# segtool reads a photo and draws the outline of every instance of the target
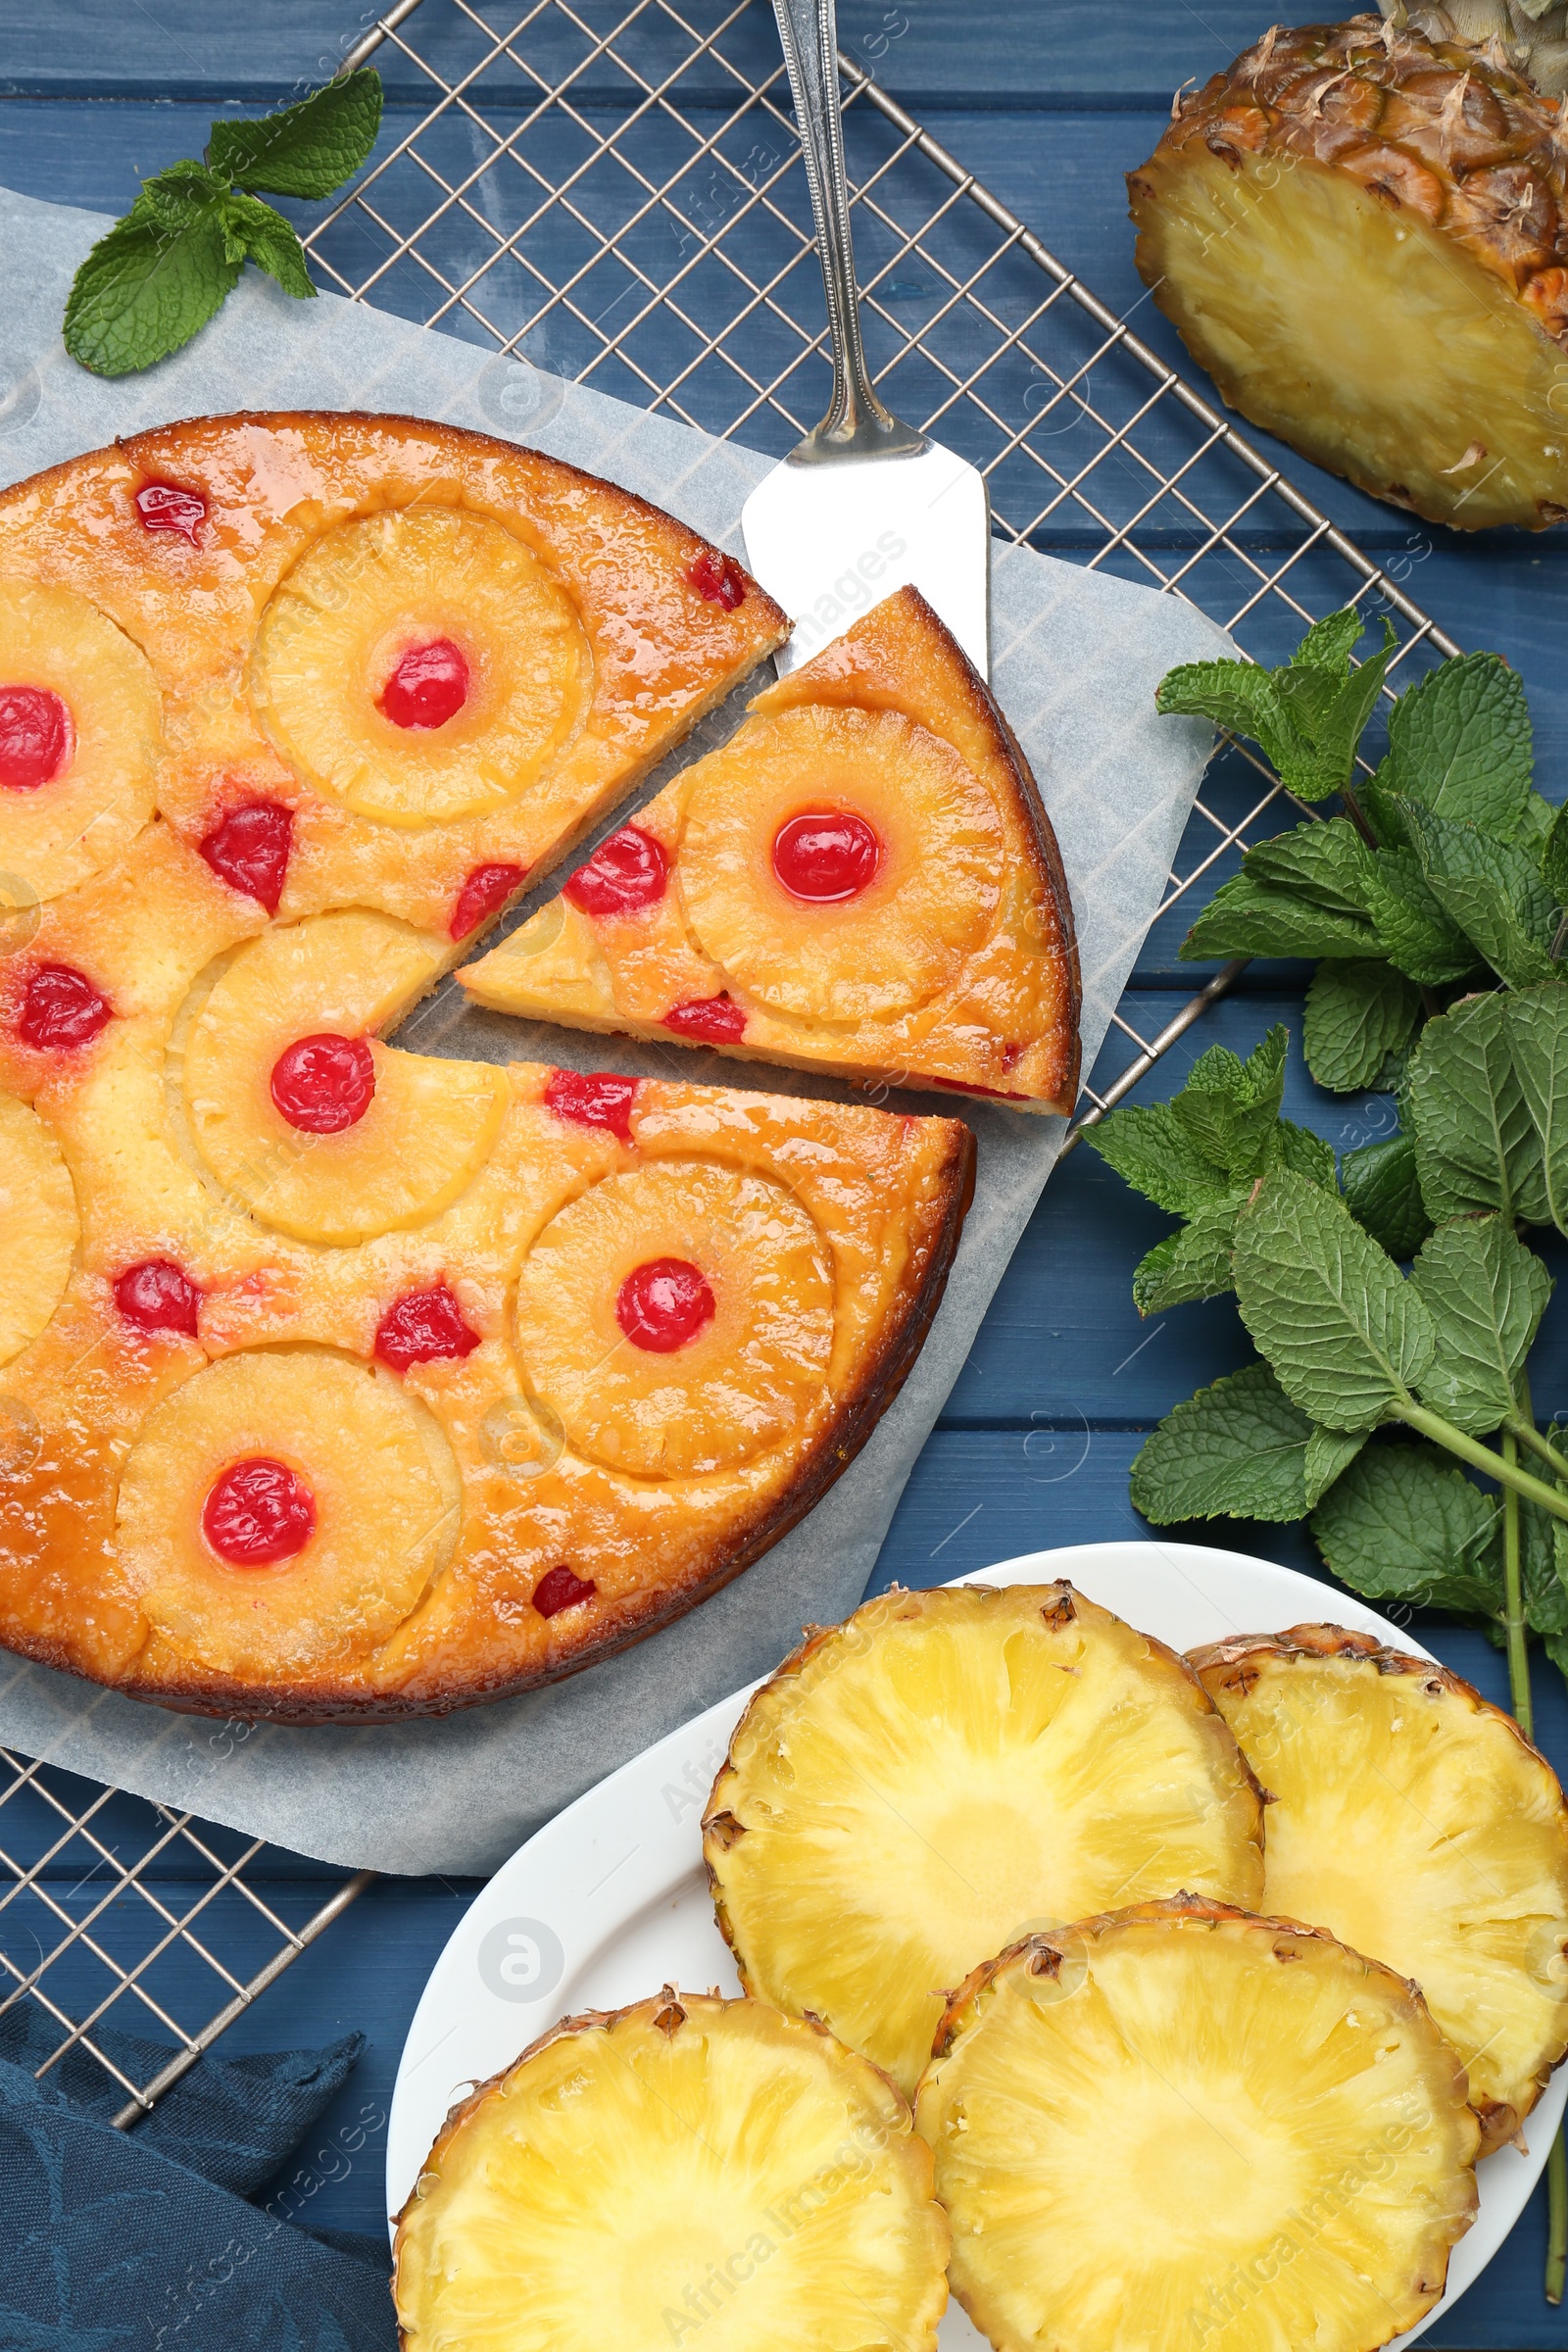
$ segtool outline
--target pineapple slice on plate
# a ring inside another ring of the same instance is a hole
[[[749,1988],[795,2014],[809,2012],[913,2091],[943,2014],[946,1988],[1019,1936],[1131,1898],[1197,1890],[1252,1904],[1262,1891],[1260,1795],[1239,1749],[1191,1672],[1175,1654],[1062,1584],[884,1593],[838,1628],[815,1634],[754,1697],[735,1734],[705,1816],[705,1852],[719,1920]]]
[[[491,1065],[416,1055],[377,1043],[366,1033],[388,1026],[434,984],[442,969],[441,946],[389,916],[349,908],[275,928],[240,948],[185,1009],[182,1054],[171,1054],[170,1090],[180,1102],[196,1153],[214,1178],[265,1223],[299,1239],[343,1246],[429,1218],[451,1204],[482,1166],[499,1131],[508,1099],[505,1073]]]
[[[666,1041],[671,1036],[737,1055],[895,1084],[948,1086],[1044,1110],[1070,1110],[1077,1082],[1079,981],[1071,908],[1049,817],[1003,715],[956,645],[915,590],[904,589],[751,706],[752,715],[724,747],[693,765],[595,852],[553,901],[460,979],[477,1002],[501,1010]]]
[[[1439,40],[1362,15],[1337,26],[1275,27],[1200,92],[1186,96],[1152,159],[1128,177],[1140,273],[1231,407],[1370,493],[1463,529],[1508,522],[1539,529],[1568,514],[1568,184],[1559,113],[1492,53]]]
[[[931,2194],[931,2152],[912,2132],[907,2107],[877,2073],[814,2026],[786,2019],[760,2002],[679,1994],[670,1989],[620,2011],[569,2017],[451,2112],[397,2226],[394,2295],[405,2352],[664,2352],[689,2338],[720,2352],[933,2352],[947,2293],[948,2224]]]
[[[55,898],[116,861],[153,815],[161,745],[162,700],[156,676],[144,654],[101,610],[67,588],[18,579],[0,580],[0,864],[4,903],[13,908]]]
[[[1182,1896],[1028,1938],[979,1969],[954,1996],[916,2101],[917,2128],[934,2148],[937,2190],[953,2225],[952,2289],[999,2352],[1135,2352],[1195,2342],[1238,2352],[1369,2352],[1417,2323],[1442,2296],[1450,2249],[1475,2215],[1477,2125],[1466,2104],[1464,2072],[1410,1984],[1322,1933]]]
[[[79,1225],[73,1183],[55,1137],[35,1110],[14,1099],[0,1095],[0,1365],[11,1360],[45,1328],[63,1297],[79,1239]]]
[[[1269,1792],[1263,1901],[1268,1910],[1319,1925],[1419,1984],[1433,2017],[1467,2068],[1487,2152],[1516,2133],[1568,2046],[1568,1809],[1555,1774],[1511,1719],[1447,1670],[1337,1627],[1305,1625],[1276,1636],[1239,1637],[1191,1653],[1191,1661]]]
[[[664,1159],[607,1177],[564,1207],[535,1241],[521,1271],[516,1299],[518,1352],[531,1389],[562,1422],[568,1444],[605,1466],[642,1477],[686,1477],[732,1469],[772,1445],[794,1440],[830,1409],[826,1378],[835,1341],[833,1281],[827,1241],[798,1198],[775,1181],[703,1160]]]

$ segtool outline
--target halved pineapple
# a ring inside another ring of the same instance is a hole
[[[1568,513],[1568,183],[1559,117],[1499,56],[1360,16],[1341,24],[1273,29],[1199,92],[1187,95],[1150,162],[1128,177],[1140,273],[1230,406],[1362,489],[1462,529],[1506,522],[1540,529]]]
[[[1000,811],[977,775],[953,747],[900,711],[806,704],[753,724],[693,770],[679,874],[687,913],[702,948],[747,995],[780,1011],[812,1020],[855,1021],[908,1011],[954,982],[962,961],[989,933],[999,902],[1004,847]],[[792,893],[780,876],[777,843],[792,820],[818,812],[857,818],[874,844],[874,872],[864,885],[816,903]]]
[[[162,698],[151,666],[141,650],[90,601],[62,587],[12,578],[0,581],[0,868],[13,885],[6,902],[15,906],[18,879],[39,900],[49,900],[86,880],[121,857],[154,812],[157,768],[162,749]]]
[[[0,1095],[0,1365],[12,1359],[46,1327],[64,1293],[79,1237],[79,1224],[73,1183],[54,1135],[30,1105]]]
[[[251,667],[252,705],[279,750],[310,781],[359,814],[400,827],[419,827],[502,808],[525,791],[580,723],[592,683],[592,659],[576,608],[554,575],[516,535],[494,519],[447,508],[416,506],[341,522],[315,542],[274,594],[262,619]],[[432,723],[445,702],[414,716],[386,692],[405,660],[439,645],[459,659],[452,713]]]
[[[443,966],[440,945],[400,921],[366,909],[346,909],[276,927],[237,950],[186,1014],[182,1057],[171,1055],[171,1072],[197,1152],[221,1185],[268,1224],[299,1239],[343,1246],[431,1217],[453,1201],[484,1163],[500,1127],[508,1097],[504,1072],[489,1065],[419,1056],[373,1042],[366,1033],[389,1026],[433,984]],[[315,1046],[324,1089],[340,1080],[338,1108],[327,1099],[316,1122],[290,1090],[290,1075],[303,1057],[309,1085],[311,1054]]]
[[[127,1457],[121,1479],[117,1518],[121,1572],[159,1636],[174,1654],[220,1674],[279,1680],[328,1659],[349,1661],[372,1650],[405,1619],[454,1548],[463,1502],[459,1470],[433,1418],[390,1374],[320,1348],[297,1346],[238,1352],[199,1370],[154,1406]]]
[[[755,1696],[739,1724],[705,1815],[705,1851],[718,1917],[748,1987],[794,2013],[811,2012],[913,2092],[952,1985],[1018,1936],[1131,1899],[1194,1889],[1252,1904],[1262,1887],[1260,1794],[1231,1736],[1179,1657],[1063,1584],[889,1592],[867,1603],[842,1627],[815,1634]]]
[[[517,1346],[530,1387],[560,1418],[571,1446],[616,1470],[647,1477],[685,1477],[731,1468],[792,1436],[827,1402],[827,1375],[834,1340],[834,1282],[825,1239],[800,1200],[776,1181],[704,1160],[671,1158],[606,1177],[563,1209],[536,1239],[521,1269],[516,1297]]]
[[[1418,2322],[1443,2293],[1450,2249],[1475,2214],[1477,2125],[1465,2102],[1465,2074],[1409,1984],[1322,1933],[1180,1896],[1029,1938],[978,1970],[954,1997],[916,2102],[917,2128],[934,2147],[937,2190],[953,2225],[952,2289],[999,2352],[1137,2352],[1195,2343],[1245,2352],[1368,2352]]]
[[[875,2072],[817,2028],[786,2019],[760,2002],[674,1993],[617,2011],[569,2017],[451,2113],[397,2227],[394,2296],[406,2352],[661,2352],[689,2339],[722,2352],[933,2352],[947,2289],[948,2224],[931,2195],[931,2153],[912,2132],[906,2105]]]
[[[1193,1653],[1192,1662],[1269,1792],[1263,1902],[1269,1910],[1322,1926],[1419,1984],[1433,2017],[1466,2066],[1486,2152],[1514,2135],[1568,2047],[1568,1807],[1555,1774],[1509,1717],[1446,1669],[1330,1625],[1304,1625],[1276,1636],[1240,1637]]]

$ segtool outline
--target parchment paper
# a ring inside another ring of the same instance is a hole
[[[216,1724],[172,1713],[0,1654],[0,1740],[30,1754],[336,1863],[409,1873],[487,1873],[564,1803],[684,1719],[781,1660],[807,1622],[834,1622],[858,1603],[908,1473],[949,1391],[1060,1148],[1063,1121],[964,1104],[980,1143],[977,1193],[942,1308],[914,1371],[863,1452],[808,1518],[725,1591],[635,1649],[538,1693],[406,1727],[299,1729]],[[115,383],[89,377],[65,358],[59,328],[71,275],[105,220],[0,191],[0,471],[6,482],[158,421],[244,408],[360,409],[420,415],[501,433],[579,464],[656,501],[741,555],[740,507],[771,461],[460,342],[329,296],[294,302],[253,270],[194,344],[151,371]],[[1092,1064],[1161,892],[1213,738],[1206,722],[1156,717],[1152,690],[1168,665],[1228,651],[1223,633],[1182,602],[998,542],[992,579],[993,686],[1033,765],[1060,843],[1076,913],[1084,977],[1084,1070]],[[450,983],[414,1017],[419,1051],[684,1074],[781,1093],[835,1094],[836,1085],[704,1055],[552,1030],[466,1009]],[[741,696],[679,758],[729,731]],[[930,1095],[892,1098],[900,1107],[936,1108]]]

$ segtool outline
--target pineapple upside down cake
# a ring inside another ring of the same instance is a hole
[[[640,500],[531,451],[411,419],[279,414],[193,421],[88,455],[0,496],[0,1642],[19,1653],[181,1708],[310,1722],[429,1713],[552,1680],[675,1617],[763,1551],[844,1469],[897,1390],[937,1305],[972,1184],[973,1141],[961,1122],[525,1064],[466,1063],[381,1043],[481,930],[781,641],[785,618],[732,560]]]

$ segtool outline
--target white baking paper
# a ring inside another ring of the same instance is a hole
[[[1059,1150],[1064,1122],[979,1104],[962,1107],[980,1142],[977,1192],[943,1304],[917,1365],[861,1455],[803,1523],[727,1589],[640,1646],[548,1690],[432,1721],[364,1729],[223,1725],[164,1711],[41,1667],[0,1658],[0,1740],[8,1746],[331,1862],[402,1873],[488,1873],[562,1805],[671,1728],[781,1660],[807,1623],[839,1620],[860,1597],[906,1477],[956,1375]],[[93,378],[66,359],[59,328],[71,275],[105,220],[0,191],[0,473],[7,482],[155,422],[244,408],[357,409],[417,415],[498,432],[566,459],[647,496],[739,555],[741,504],[771,461],[468,345],[333,297],[294,302],[253,270],[193,345],[152,370],[116,383]],[[1170,664],[1227,652],[1222,631],[1181,601],[998,542],[992,579],[993,686],[1032,763],[1059,840],[1077,919],[1084,982],[1084,1070],[1091,1067],[1166,879],[1213,738],[1206,722],[1156,717],[1152,690]],[[419,1051],[681,1074],[784,1093],[835,1094],[834,1082],[525,1024],[467,1009],[450,983],[414,1016]],[[736,723],[739,696],[679,758],[690,758]],[[902,1107],[932,1109],[925,1096],[894,1099]]]

